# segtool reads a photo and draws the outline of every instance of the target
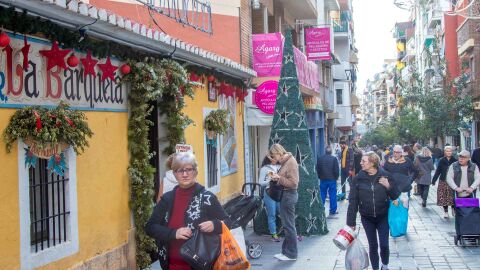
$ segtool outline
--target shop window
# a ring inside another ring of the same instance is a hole
[[[343,89],[336,89],[336,104],[338,105],[342,105],[343,103]]]
[[[48,160],[38,159],[35,165],[29,168],[25,167],[25,155],[23,151],[28,147],[20,141],[18,148],[22,150],[18,155],[20,223],[20,235],[21,269],[33,269],[53,262],[76,253],[79,249],[78,234],[76,183],[76,155],[71,147],[64,152],[67,166],[63,176],[53,173],[47,168]]]
[[[206,131],[204,133],[204,147],[205,155],[204,153],[205,167],[205,187],[210,191],[217,194],[220,190],[220,157],[219,134],[212,138],[209,138]],[[204,119],[207,114],[215,109],[204,109]]]

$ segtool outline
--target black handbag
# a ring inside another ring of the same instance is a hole
[[[277,202],[280,202],[283,196],[284,187],[277,182],[275,181],[270,181],[269,184],[267,191],[268,196],[273,200]]]
[[[219,234],[211,233],[202,233],[199,229],[195,229],[191,238],[186,241],[180,248],[180,254],[183,259],[195,270],[208,270],[212,269],[215,262],[220,253],[221,245],[221,237]],[[200,201],[201,202],[200,209],[202,209],[203,203],[203,193],[202,193]]]
[[[212,269],[215,262],[220,253],[220,235],[216,234],[212,234],[202,233],[199,229],[195,229],[191,238],[185,242],[182,246],[180,250],[180,254],[185,261],[195,270],[208,270]]]

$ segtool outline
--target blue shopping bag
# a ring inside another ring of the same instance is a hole
[[[405,235],[407,231],[408,221],[408,209],[403,204],[400,199],[397,199],[397,206],[393,202],[395,201],[390,201],[390,205],[388,213],[388,221],[390,229],[390,235],[393,237],[397,237]]]

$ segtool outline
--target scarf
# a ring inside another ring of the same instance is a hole
[[[348,150],[348,146],[346,146],[344,150],[342,152],[342,156],[341,167],[344,168],[346,167],[346,158]]]

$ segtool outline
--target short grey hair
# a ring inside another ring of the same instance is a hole
[[[184,153],[179,153],[174,156],[172,164],[172,170],[174,171],[183,167],[187,165],[191,165],[195,170],[197,170],[198,164],[195,155],[191,153],[187,152],[182,152]]]
[[[393,147],[393,151],[400,152],[404,153],[403,152],[403,147],[400,145],[396,145]]]
[[[444,149],[444,151],[449,150],[453,151],[453,150],[452,146],[445,146]]]

